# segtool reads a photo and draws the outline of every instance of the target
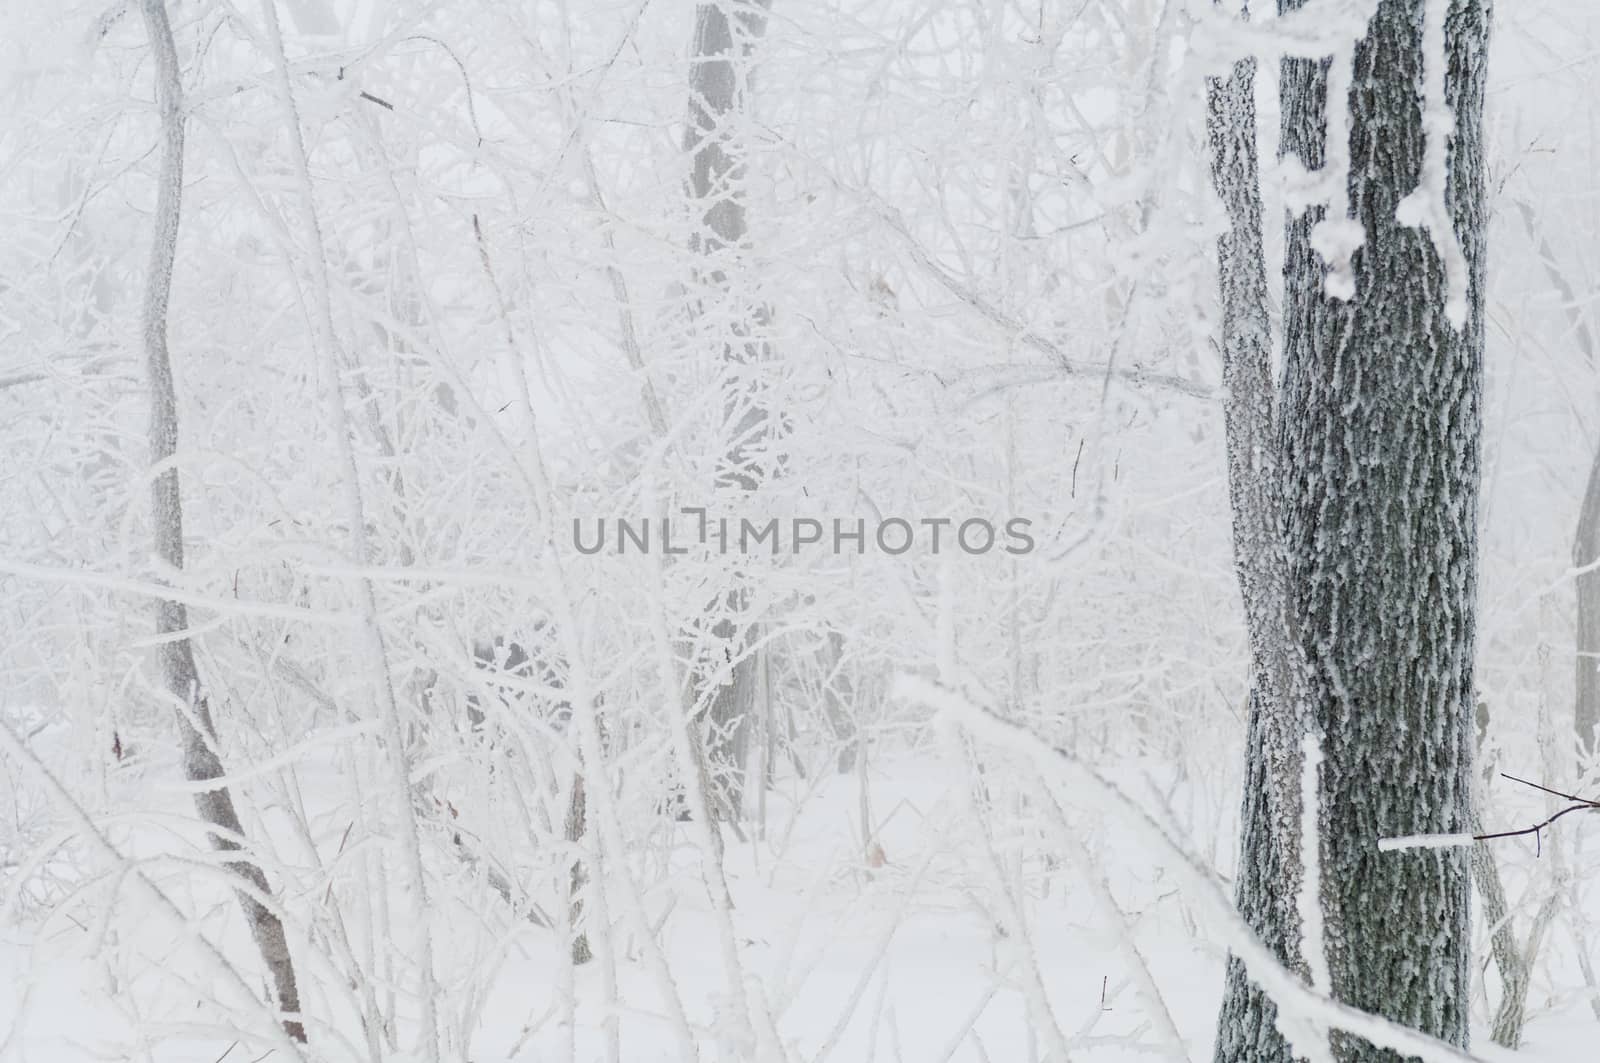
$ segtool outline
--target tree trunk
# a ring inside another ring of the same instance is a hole
[[[1560,894],[1553,892],[1541,904],[1532,922],[1526,946],[1519,946],[1515,926],[1492,845],[1474,845],[1471,854],[1473,876],[1484,906],[1484,921],[1491,929],[1491,951],[1501,978],[1501,996],[1491,1024],[1491,1041],[1505,1048],[1516,1050],[1520,1045],[1526,1018],[1526,999],[1530,986],[1533,963]],[[1475,805],[1470,828],[1476,834],[1485,832]]]
[[[1582,571],[1574,578],[1577,604],[1574,719],[1580,755],[1589,756],[1596,750],[1596,727],[1600,725],[1600,449],[1596,450],[1590,470],[1575,536],[1572,561]]]
[[[694,156],[688,192],[698,214],[690,245],[703,256],[693,317],[721,331],[725,449],[715,482],[719,495],[754,492],[769,475],[767,449],[770,427],[760,364],[771,355],[763,334],[770,314],[734,279],[748,229],[743,189],[744,163],[737,147],[735,126],[743,117],[748,87],[749,58],[766,27],[768,1],[713,0],[697,7],[689,81],[689,107],[683,147]],[[742,805],[753,715],[759,693],[757,654],[745,651],[755,631],[738,620],[749,604],[744,588],[733,587],[714,606],[719,615],[712,630],[715,645],[724,649],[726,658],[705,663],[710,672],[733,662],[732,676],[712,690],[707,715],[707,745],[713,809],[721,819],[737,819]],[[709,303],[721,303],[720,312],[707,313]],[[704,676],[694,689],[703,692]]]
[[[587,881],[583,859],[574,857],[571,863],[569,877],[569,924],[572,935],[570,954],[573,965],[583,965],[592,959],[593,955],[586,930],[582,929],[583,902],[582,891]],[[587,831],[586,795],[583,774],[575,774],[571,785],[564,827],[564,839],[575,849],[580,845]]]
[[[1575,579],[1577,610],[1574,717],[1575,733],[1580,753],[1586,757],[1594,753],[1596,745],[1595,727],[1600,726],[1600,571],[1581,572]],[[1535,244],[1546,274],[1565,309],[1574,343],[1591,369],[1600,364],[1600,348],[1582,310],[1583,300],[1568,279],[1546,237],[1539,231],[1533,210],[1525,201],[1515,203],[1531,241]],[[1572,560],[1575,568],[1582,569],[1600,562],[1600,446],[1592,459],[1573,544]]]
[[[183,523],[179,474],[172,462],[177,450],[179,424],[175,388],[167,342],[167,316],[180,216],[184,149],[181,82],[177,54],[163,0],[143,0],[142,9],[155,57],[158,102],[163,138],[153,245],[143,319],[144,343],[151,386],[150,455],[153,466],[166,465],[152,483],[152,504],[157,556],[175,571],[184,566]],[[158,653],[165,688],[180,706],[176,716],[181,742],[184,775],[191,782],[207,782],[224,778],[208,696],[200,680],[189,639],[187,609],[183,603],[167,599],[157,606],[157,632],[162,639]],[[263,870],[249,858],[228,859],[224,866],[242,882],[235,892],[261,956],[272,978],[285,1032],[296,1041],[305,1042],[295,973],[281,920],[262,901],[272,895]],[[197,813],[212,829],[207,833],[213,849],[226,854],[243,853],[243,829],[227,786],[219,785],[195,795]]]
[[[1482,903],[1484,924],[1490,928],[1491,952],[1502,979],[1501,997],[1491,1025],[1491,1040],[1496,1044],[1513,1050],[1519,1047],[1526,1016],[1525,1004],[1535,957],[1559,893],[1552,889],[1536,914],[1525,949],[1517,943],[1515,924],[1492,845],[1475,845],[1471,853],[1473,879]],[[1480,699],[1475,710],[1475,770],[1471,827],[1473,835],[1485,833],[1481,815],[1485,802],[1485,783],[1494,777],[1495,755],[1488,742],[1490,718],[1488,703]],[[1539,722],[1542,730],[1545,714],[1542,705]]]
[[[824,678],[823,699],[827,721],[837,749],[836,768],[839,775],[853,772],[862,739],[857,714],[859,707],[844,653],[844,636],[837,629],[829,632],[827,652],[824,659],[829,669]]]
[[[1214,185],[1228,215],[1229,229],[1218,245],[1225,428],[1234,555],[1252,662],[1246,781],[1235,897],[1242,916],[1280,960],[1292,966],[1299,964],[1295,888],[1299,880],[1298,841],[1298,739],[1303,727],[1304,683],[1290,642],[1285,592],[1286,565],[1279,525],[1281,494],[1276,476],[1274,398],[1253,81],[1256,64],[1253,59],[1237,62],[1227,79],[1213,80],[1208,87],[1208,124]],[[1218,1025],[1218,1060],[1287,1058],[1288,1049],[1275,1024],[1276,1006],[1247,977],[1243,964],[1229,957],[1225,998]]]
[[[1470,875],[1468,855],[1458,848],[1379,853],[1380,837],[1469,831],[1483,324],[1484,199],[1482,117],[1488,21],[1486,0],[1453,0],[1442,30],[1443,54],[1425,54],[1425,0],[1382,0],[1354,54],[1349,97],[1349,204],[1365,238],[1351,260],[1355,297],[1347,302],[1329,295],[1312,233],[1325,211],[1315,207],[1290,225],[1285,264],[1285,371],[1279,432],[1291,636],[1306,659],[1310,720],[1326,751],[1321,787],[1321,901],[1327,925],[1326,956],[1335,998],[1461,1046],[1467,1042]],[[1443,247],[1453,234],[1408,227],[1396,218],[1404,196],[1428,185],[1424,64],[1443,63],[1444,96],[1455,123],[1447,148],[1436,141],[1445,211],[1440,226],[1454,231],[1465,269],[1455,275]],[[1314,169],[1326,161],[1328,63],[1289,58],[1282,69],[1282,145]],[[1331,1040],[1340,1063],[1390,1063],[1403,1057],[1337,1031]],[[1449,321],[1452,295],[1465,305],[1459,328]]]

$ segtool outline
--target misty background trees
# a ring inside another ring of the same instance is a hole
[[[1242,889],[1246,920],[1299,979],[1299,896],[1255,887],[1291,881],[1299,857],[1238,858],[1240,793],[1279,839],[1300,837],[1300,743],[1263,716],[1303,679],[1281,638],[1288,611],[1376,620],[1299,628],[1322,731],[1328,925],[1361,928],[1339,876],[1404,900],[1465,891],[1461,853],[1356,851],[1376,832],[1458,830],[1470,784],[1491,826],[1532,821],[1544,796],[1510,787],[1489,766],[1582,789],[1589,525],[1579,519],[1593,460],[1593,141],[1594,13],[1553,0],[1497,11],[1485,104],[1483,223],[1492,263],[1464,333],[1441,324],[1431,239],[1393,216],[1425,148],[1390,157],[1390,102],[1363,96],[1349,115],[1355,163],[1381,109],[1382,196],[1315,183],[1279,158],[1285,146],[1316,167],[1314,98],[1275,76],[1286,39],[1297,79],[1355,77],[1368,26],[1415,29],[1422,3],[1307,3],[1302,23],[1205,5],[973,3],[221,3],[11,5],[0,50],[0,405],[4,410],[0,783],[1,965],[18,975],[0,1053],[219,1056],[229,1047],[328,1058],[782,1059],[1201,1058],[1210,1052],[1231,948],[1230,1009],[1253,977],[1318,1031],[1351,1018],[1253,953],[1215,898]],[[1487,1030],[1511,977],[1488,957],[1524,952],[1528,1049],[1556,1059],[1594,991],[1584,824],[1495,850],[1505,915],[1439,935],[1435,1014],[1339,953],[1328,968],[1338,999],[1457,1040],[1465,1018]],[[828,520],[1030,518],[1034,552],[579,553],[571,521],[676,516],[683,505]],[[183,172],[165,327],[178,443],[151,446],[150,306],[162,287],[163,173]],[[1355,668],[1364,700],[1405,699],[1415,678],[1438,762],[1408,778],[1418,746],[1341,714],[1328,667]],[[1309,247],[1313,216],[1347,210],[1395,261],[1352,257],[1353,302],[1319,295],[1328,249]],[[1382,554],[1379,582],[1341,569],[1319,498],[1358,542],[1401,497],[1413,547]],[[1466,598],[1473,410],[1483,417],[1474,690],[1465,684]],[[183,105],[177,156],[165,79],[143,12],[166,11]],[[293,963],[300,1015],[253,937],[276,920]],[[1367,91],[1410,88],[1425,48],[1408,40]],[[1322,357],[1342,328],[1436,356],[1408,359],[1360,342],[1342,363]],[[1272,553],[1278,478],[1295,478],[1292,549]],[[1417,664],[1368,666],[1399,654],[1408,617],[1431,626]],[[231,797],[236,823],[193,809],[197,792]],[[182,538],[150,497],[181,486]],[[1373,781],[1357,745],[1405,754]],[[1398,934],[1381,969],[1420,954]],[[1479,407],[1469,349],[1485,346]],[[160,668],[188,652],[193,681]],[[1351,416],[1351,396],[1394,420]],[[1258,1006],[1247,1036],[1274,1039]]]

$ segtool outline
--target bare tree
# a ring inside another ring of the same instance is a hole
[[[142,10],[155,57],[157,98],[163,136],[155,224],[143,317],[143,335],[151,395],[150,458],[157,471],[151,490],[157,556],[175,571],[184,567],[183,516],[179,473],[175,461],[179,435],[177,401],[167,337],[167,319],[180,218],[184,155],[183,95],[177,53],[163,0],[142,0]],[[296,1041],[305,1042],[296,977],[281,918],[266,904],[272,893],[262,868],[246,854],[243,829],[229,789],[219,783],[195,794],[197,812],[211,828],[207,834],[214,849],[231,855],[224,866],[241,881],[235,892],[259,951],[272,977],[285,1032]],[[159,656],[165,688],[176,704],[184,774],[190,782],[206,783],[225,778],[208,694],[198,674],[190,638],[187,608],[181,601],[167,599],[157,603]]]
[[[527,682],[537,682],[553,690],[564,689],[566,665],[558,659],[552,661],[546,654],[554,653],[555,638],[546,621],[533,624],[533,657],[521,643],[502,637],[475,641],[473,652],[475,666],[486,673],[493,686],[497,675]],[[570,954],[574,965],[586,964],[594,957],[587,932],[582,928],[583,907],[582,894],[590,878],[583,857],[573,855],[568,863],[563,886],[567,892],[567,914],[571,937]],[[587,796],[582,769],[573,772],[562,819],[563,838],[574,854],[578,853],[588,831]],[[509,906],[516,907],[517,892],[504,872],[490,865],[489,883]],[[482,732],[489,722],[481,698],[476,692],[467,694],[466,713],[471,728]],[[537,701],[527,694],[511,690],[507,708],[520,713],[538,713]],[[551,706],[549,723],[563,730],[570,724],[573,709],[570,703],[563,700]],[[541,926],[549,923],[535,908],[525,914]],[[463,848],[458,833],[456,847]]]
[[[1574,724],[1579,748],[1587,755],[1596,748],[1596,727],[1600,725],[1600,448],[1596,449],[1588,474],[1572,548],[1572,565],[1578,570],[1575,579],[1576,603],[1576,629]],[[1600,365],[1600,347],[1583,312],[1583,302],[1544,234],[1540,232],[1531,206],[1518,200],[1516,206],[1551,285],[1560,297],[1560,305],[1564,307],[1573,342],[1588,365]]]
[[[1519,1048],[1526,1019],[1526,999],[1531,983],[1533,964],[1562,893],[1552,887],[1536,912],[1525,942],[1519,941],[1514,915],[1506,894],[1497,859],[1491,845],[1476,844],[1471,853],[1473,877],[1483,908],[1483,923],[1490,928],[1490,949],[1501,980],[1501,994],[1490,1029],[1492,1042],[1510,1049]],[[1482,818],[1485,801],[1485,783],[1494,775],[1495,753],[1487,741],[1489,717],[1487,702],[1478,701],[1476,723],[1476,772],[1474,780],[1471,828],[1475,838],[1487,837]],[[1540,717],[1541,747],[1546,745],[1547,706],[1541,694]]]
[[[1586,753],[1593,752],[1596,744],[1596,729],[1600,724],[1600,449],[1596,450],[1588,476],[1573,544],[1572,562],[1579,571],[1575,579],[1577,626],[1574,705],[1576,737],[1581,749]],[[1579,334],[1588,337],[1586,329]]]
[[[748,99],[750,58],[766,27],[769,0],[715,0],[697,6],[689,81],[689,107],[683,147],[693,155],[688,192],[697,214],[690,244],[704,257],[696,279],[700,297],[691,304],[697,326],[716,329],[723,360],[724,451],[715,481],[718,492],[751,493],[772,473],[770,446],[774,426],[765,401],[761,364],[772,356],[764,335],[771,315],[736,277],[748,231],[744,191],[745,161],[736,142]],[[753,725],[762,708],[759,653],[748,647],[754,630],[739,619],[748,607],[748,595],[736,585],[723,595],[712,631],[715,645],[724,649],[725,659],[706,662],[711,674],[731,663],[733,675],[710,692],[708,758],[716,812],[722,819],[736,819],[741,807]],[[702,674],[696,685],[699,689],[710,677]]]

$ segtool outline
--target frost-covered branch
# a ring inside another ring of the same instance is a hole
[[[1502,777],[1560,798],[1572,803],[1530,826],[1497,832],[1417,835],[1395,837],[1380,839],[1378,846],[1381,851],[1398,851],[1410,849],[1439,849],[1469,846],[1478,842],[1533,835],[1537,844],[1542,844],[1542,831],[1564,817],[1577,812],[1600,811],[1600,801],[1580,797],[1501,772]]]
[[[275,68],[277,96],[291,147],[300,238],[310,267],[309,315],[315,353],[320,354],[326,427],[339,455],[338,479],[347,531],[348,563],[358,567],[368,564],[367,520],[343,387],[344,374],[333,324],[328,273],[309,166],[309,158],[300,125],[275,0],[262,0],[268,51]],[[368,674],[367,695],[383,728],[392,810],[397,819],[410,904],[411,954],[405,958],[415,967],[420,1026],[418,1049],[421,1060],[437,1063],[440,1047],[427,877],[423,864],[418,826],[411,799],[409,758],[372,584],[360,579],[355,584],[364,665]]]
[[[150,264],[144,306],[143,335],[150,386],[150,461],[157,470],[151,488],[156,555],[174,571],[184,568],[184,521],[178,465],[179,421],[176,390],[168,345],[168,315],[180,220],[185,146],[182,87],[178,60],[164,0],[142,0],[142,12],[155,58],[158,108],[161,118],[162,150]],[[213,848],[226,854],[243,853],[243,831],[220,755],[209,695],[197,670],[186,605],[170,596],[157,601],[158,652],[166,692],[175,708],[186,780],[205,785],[193,793],[197,813],[213,828],[207,835]],[[265,874],[256,859],[231,858],[227,865],[240,882],[236,894],[256,945],[273,981],[284,1030],[292,1041],[305,1042],[298,983],[281,917],[261,901],[271,893]]]
[[[1300,1021],[1353,1033],[1380,1047],[1416,1057],[1428,1063],[1483,1063],[1481,1057],[1382,1017],[1350,1007],[1306,986],[1297,974],[1281,964],[1235,911],[1213,872],[1181,841],[1174,838],[1115,783],[1065,750],[1053,747],[1025,729],[1000,718],[963,694],[918,677],[902,676],[896,684],[897,695],[919,701],[952,718],[976,737],[1024,756],[1071,792],[1117,818],[1145,843],[1172,858],[1174,867],[1190,887],[1185,896],[1201,905],[1222,935],[1223,941],[1280,1009]]]
[[[80,835],[102,852],[123,875],[145,893],[157,912],[172,925],[180,939],[192,942],[214,978],[240,995],[247,1007],[260,1013],[264,1020],[265,1036],[292,1060],[305,1060],[300,1046],[305,1040],[297,1017],[262,1007],[248,982],[210,939],[206,938],[170,897],[141,869],[129,861],[70,792],[4,719],[0,719],[0,744],[11,758],[36,779],[75,825]]]

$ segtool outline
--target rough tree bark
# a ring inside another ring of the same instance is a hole
[[[183,519],[179,473],[174,463],[179,431],[176,395],[167,339],[167,317],[180,216],[184,155],[184,124],[179,64],[164,0],[142,0],[142,10],[155,58],[157,99],[162,131],[162,149],[149,278],[143,312],[143,338],[151,387],[150,454],[152,465],[162,468],[151,485],[156,553],[164,563],[178,571],[184,566]],[[282,922],[262,901],[272,896],[264,871],[243,853],[244,833],[228,787],[220,784],[195,794],[196,811],[210,827],[209,842],[219,853],[240,854],[223,865],[242,882],[235,892],[261,956],[272,977],[284,1031],[296,1041],[305,1042],[296,977]],[[202,784],[225,778],[207,692],[201,682],[192,649],[186,605],[168,599],[157,605],[157,631],[162,640],[158,651],[164,686],[180,708],[176,712],[185,778]]]
[[[769,474],[767,451],[771,429],[760,365],[771,353],[763,337],[770,315],[738,279],[736,271],[748,230],[743,188],[744,162],[735,140],[747,101],[750,56],[765,31],[769,0],[715,0],[697,6],[689,80],[689,105],[683,148],[693,156],[688,192],[698,214],[690,245],[704,259],[695,280],[699,293],[693,317],[719,331],[724,368],[723,402],[725,446],[716,480],[718,494],[733,495],[753,493]],[[732,677],[712,690],[707,715],[709,772],[716,815],[726,820],[736,819],[741,810],[753,719],[760,706],[759,660],[747,648],[754,631],[738,619],[749,603],[745,590],[734,586],[715,605],[719,615],[712,632],[715,644],[726,649],[726,659],[706,662],[712,672],[732,661]],[[701,675],[694,686],[700,692],[708,678]]]
[[[1236,63],[1227,79],[1215,79],[1208,85],[1208,126],[1214,183],[1230,224],[1218,245],[1225,430],[1234,558],[1244,609],[1251,661],[1247,767],[1236,902],[1243,917],[1281,961],[1298,966],[1298,920],[1294,900],[1298,877],[1298,738],[1303,726],[1304,684],[1288,635],[1285,591],[1286,563],[1278,526],[1281,494],[1276,478],[1274,392],[1253,82],[1257,63],[1251,58]],[[1225,1003],[1218,1023],[1218,1060],[1286,1058],[1288,1048],[1276,1027],[1276,1005],[1247,978],[1243,964],[1229,957]]]
[[[1488,19],[1487,0],[1455,0],[1447,11],[1444,56],[1424,54],[1424,0],[1383,0],[1355,52],[1349,99],[1349,202],[1366,238],[1353,260],[1356,297],[1348,302],[1329,297],[1312,233],[1325,211],[1316,207],[1289,224],[1285,268],[1285,371],[1275,432],[1284,605],[1280,630],[1289,652],[1288,682],[1304,682],[1305,718],[1261,696],[1271,672],[1257,664],[1250,741],[1239,905],[1270,947],[1293,963],[1300,936],[1291,903],[1300,863],[1286,823],[1277,723],[1311,727],[1323,740],[1321,863],[1328,967],[1337,999],[1462,1045],[1467,1037],[1469,865],[1459,849],[1378,853],[1379,837],[1469,830],[1479,416],[1481,389],[1484,199],[1481,123]],[[1448,271],[1428,232],[1400,224],[1396,209],[1425,177],[1423,62],[1445,62],[1445,97],[1455,119],[1445,170],[1444,205],[1466,261],[1466,321],[1458,330],[1447,320]],[[1282,66],[1282,147],[1316,169],[1326,157],[1328,62],[1289,58]],[[1289,1049],[1272,1025],[1275,1012],[1233,965],[1221,1014],[1216,1055],[1219,1063],[1289,1062]],[[1332,1045],[1340,1063],[1399,1060],[1401,1056],[1337,1032]],[[1241,90],[1230,105],[1236,120],[1249,95]],[[1248,611],[1251,579],[1242,564]]]

